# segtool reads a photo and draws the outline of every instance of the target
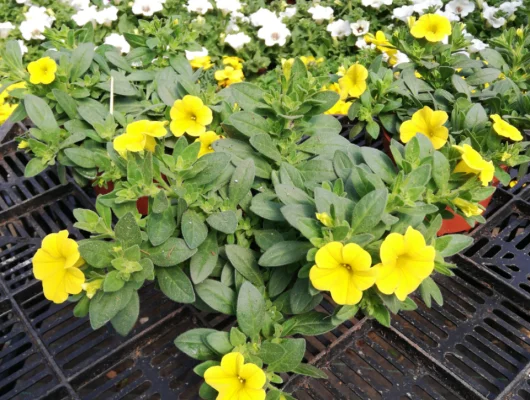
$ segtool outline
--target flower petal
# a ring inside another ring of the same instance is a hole
[[[318,250],[315,257],[315,262],[319,268],[338,268],[344,261],[342,255],[343,244],[339,242],[332,242],[327,244],[323,247]]]
[[[243,365],[240,371],[239,376],[245,380],[245,387],[253,389],[262,389],[266,382],[266,376],[263,370],[256,365],[252,363],[248,363]]]

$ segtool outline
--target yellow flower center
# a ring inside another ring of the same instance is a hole
[[[341,266],[349,271],[351,271],[351,269],[352,269],[350,265],[348,264],[343,263],[342,265],[341,263]]]

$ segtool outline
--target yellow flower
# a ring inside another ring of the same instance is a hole
[[[371,34],[364,35],[364,39],[367,44],[374,44],[378,50],[385,53],[390,56],[397,53],[397,49],[395,49],[393,45],[387,40],[385,34],[381,31],[377,31],[375,35]]]
[[[448,129],[442,125],[448,120],[448,114],[443,111],[433,111],[429,106],[424,106],[424,108],[415,112],[410,120],[403,122],[400,128],[400,138],[403,143],[407,143],[417,134],[421,134],[427,136],[432,143],[435,149],[440,149],[447,142],[448,136]]]
[[[441,41],[451,34],[452,30],[450,22],[445,16],[434,14],[424,14],[411,26],[410,33],[416,38],[424,38],[431,42],[437,42]]]
[[[290,75],[293,63],[294,63],[294,58],[287,59],[283,59],[282,57],[281,62],[282,68],[284,76],[288,79],[290,78]]]
[[[235,69],[231,66],[226,66],[224,70],[217,70],[214,75],[216,80],[218,81],[219,86],[223,87],[227,87],[234,83],[242,82],[244,78],[243,70],[239,69]]]
[[[518,181],[517,179],[513,180],[509,182],[509,187],[512,188],[517,185]]]
[[[497,114],[494,114],[489,117],[494,121],[493,128],[498,135],[509,138],[515,141],[520,141],[524,138],[521,133],[517,128],[505,121]]]
[[[43,239],[41,247],[36,253],[33,259],[33,271],[35,278],[43,282],[44,295],[49,300],[59,304],[67,300],[69,294],[77,294],[81,292],[85,277],[83,273],[79,268],[84,262],[80,255],[76,241],[68,238],[68,231],[64,230],[57,233],[53,233],[48,235]]]
[[[377,269],[371,267],[372,260],[370,254],[355,243],[351,243],[344,245],[339,242],[331,242],[318,250],[315,259],[316,264],[310,269],[310,279],[312,284],[316,289],[330,291],[332,297],[335,302],[340,305],[353,305],[359,303],[363,295],[363,291],[373,286],[377,276]]]
[[[315,214],[318,221],[320,221],[323,225],[327,227],[331,227],[333,224],[333,220],[330,215],[324,212],[325,213],[317,213]]]
[[[223,136],[218,135],[213,131],[207,131],[199,136],[195,141],[201,143],[200,149],[198,155],[199,158],[206,154],[214,152],[214,150],[212,147],[213,142],[223,138]]]
[[[414,71],[414,73],[415,77],[419,79],[423,78],[422,74],[417,71]]]
[[[28,65],[27,69],[30,74],[30,82],[33,84],[48,84],[52,83],[55,79],[55,73],[57,70],[57,65],[55,61],[49,57],[45,57],[32,62]]]
[[[317,59],[313,56],[299,56],[300,60],[307,66],[311,64],[319,64],[323,62],[324,60],[323,56]]]
[[[192,68],[197,69],[202,68],[203,70],[207,70],[213,67],[214,65],[211,61],[211,57],[209,56],[199,56],[190,61],[190,66],[191,64]]]
[[[86,282],[82,284],[82,290],[86,291],[86,296],[90,299],[94,298],[93,297],[96,293],[101,287],[103,283],[103,279],[96,279],[89,282]]]
[[[0,106],[0,124],[3,124],[11,115],[15,110],[18,106],[16,104],[12,104],[6,103],[1,105]]]
[[[27,141],[23,140],[18,144],[18,149],[24,149],[28,147],[29,147],[29,143]]]
[[[502,156],[501,157],[501,161],[503,162],[507,160],[512,157],[512,154],[511,154],[507,152],[503,152]]]
[[[182,99],[176,100],[170,111],[171,120],[170,130],[175,136],[179,137],[186,133],[192,136],[199,136],[206,131],[206,126],[210,124],[213,120],[213,115],[211,109],[207,107],[199,97],[187,95]]]
[[[335,105],[325,112],[325,114],[332,115],[347,115],[352,102],[346,102],[343,100],[339,99],[335,104]]]
[[[339,76],[344,76],[346,72],[346,68],[345,67],[341,65],[338,69],[336,73]]]
[[[231,66],[235,69],[239,70],[243,68],[243,62],[244,60],[236,56],[230,56],[232,57],[227,56],[223,56],[223,61],[222,59],[223,65]]]
[[[423,235],[418,231],[409,226],[405,234],[391,233],[387,236],[381,245],[380,252],[381,263],[375,267],[379,269],[376,283],[377,287],[381,293],[389,295],[394,294],[400,301],[404,301],[408,295],[416,290],[422,281],[430,275],[434,268],[435,250],[433,246],[427,246]]]
[[[115,138],[113,144],[115,149],[120,155],[125,156],[127,151],[134,152],[138,152],[144,149],[154,153],[156,142],[155,138],[159,138],[165,136],[168,130],[164,127],[167,125],[167,121],[157,121],[141,120],[128,124],[125,133]]]
[[[357,63],[351,66],[350,66],[346,73],[343,77],[339,79],[339,83],[341,90],[348,94],[349,96],[358,98],[363,94],[367,87],[366,80],[368,77],[368,71],[365,67]]]
[[[522,28],[518,28],[516,31],[516,35],[520,37],[521,38],[523,38],[524,34],[524,32]]]
[[[340,99],[343,100],[344,100],[347,98],[348,94],[344,91],[341,90],[340,87],[339,83],[335,83],[337,82],[329,84],[329,85],[322,88],[322,91],[326,91],[327,90],[335,92],[340,95]]]
[[[469,173],[478,175],[483,186],[487,186],[493,180],[494,174],[494,166],[492,161],[486,162],[481,155],[468,144],[461,146],[453,145],[462,155],[462,159],[455,168],[454,172],[458,172]]]
[[[253,363],[244,363],[244,356],[238,352],[232,352],[223,356],[220,366],[214,366],[207,369],[204,375],[205,382],[219,392],[217,399],[222,400],[264,400],[266,396],[266,392],[263,388],[266,382],[266,376],[263,370]]]
[[[6,99],[10,96],[10,92],[16,89],[24,88],[26,87],[26,83],[24,82],[18,82],[20,83],[16,83],[9,86],[1,93],[0,94],[0,105],[3,104]]]
[[[467,217],[477,216],[482,214],[483,210],[476,204],[465,200],[460,198],[455,198],[454,203],[464,214]]]

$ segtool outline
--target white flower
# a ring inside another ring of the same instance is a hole
[[[499,9],[505,13],[506,13],[505,18],[510,18],[522,4],[523,3],[518,1],[514,1],[512,2],[508,2],[502,3],[499,7]]]
[[[350,25],[347,21],[340,19],[329,24],[326,29],[329,33],[330,32],[332,37],[341,38],[347,36],[348,36],[352,33]]]
[[[49,28],[55,20],[55,18],[49,15],[45,7],[31,6],[28,11],[24,14],[26,21],[37,21],[44,24],[45,26]]]
[[[410,60],[408,56],[406,54],[399,51],[398,50],[394,57],[395,59],[395,64],[393,65],[394,67],[400,64],[409,62]]]
[[[235,33],[239,32],[240,29],[238,25],[237,24],[237,20],[230,18],[230,19],[225,30],[226,33]]]
[[[279,18],[283,20],[284,18],[289,19],[296,15],[297,9],[297,8],[293,6],[294,7],[287,7],[284,11],[280,12],[279,17]]]
[[[249,36],[244,33],[240,32],[241,33],[233,34],[228,34],[225,38],[225,43],[226,43],[232,47],[233,49],[237,51],[244,47],[244,45],[250,43],[251,39]]]
[[[28,51],[28,49],[24,42],[24,41],[19,39],[17,41],[19,45],[20,49],[22,55],[26,54]]]
[[[126,40],[124,36],[117,33],[113,33],[108,36],[104,39],[104,44],[111,45],[115,47],[122,53],[127,54],[130,50],[130,45]]]
[[[379,9],[382,5],[390,5],[392,4],[392,0],[361,0],[362,5],[366,7],[370,6],[373,8]]]
[[[451,22],[460,20],[460,18],[458,15],[446,10],[447,11],[437,10],[435,13],[435,14],[443,16],[449,20]]]
[[[276,14],[268,9],[260,8],[258,11],[250,15],[250,22],[254,27],[259,27],[267,25],[274,24],[281,22]]]
[[[82,10],[79,10],[76,14],[72,15],[71,19],[76,22],[77,26],[83,26],[88,23],[91,22],[95,22],[98,14],[97,7],[95,6],[89,6],[89,7]]]
[[[368,45],[364,39],[363,37],[359,37],[356,42],[355,44],[358,48],[363,49],[369,48],[374,49],[375,49],[375,45],[373,44]]]
[[[334,11],[331,7],[324,7],[320,5],[317,5],[312,7],[308,9],[308,12],[312,15],[313,21],[314,19],[317,23],[321,23],[325,20],[329,20],[332,19]]]
[[[471,41],[471,45],[468,48],[469,53],[473,53],[481,51],[490,46],[478,39],[472,39]]]
[[[71,6],[76,10],[78,11],[89,7],[90,5],[90,0],[61,0],[65,3],[67,3]]]
[[[132,7],[132,12],[137,15],[141,14],[145,16],[153,16],[153,14],[162,10],[163,8],[163,2],[159,0],[134,0]]]
[[[400,20],[404,22],[407,22],[408,18],[411,17],[414,11],[414,6],[410,5],[403,5],[405,6],[398,7],[394,9],[393,8],[392,15],[393,13],[393,18],[396,19]]]
[[[224,14],[231,13],[238,11],[242,8],[242,5],[239,0],[215,0],[216,2],[216,7],[224,13]],[[190,2],[195,2],[195,0],[191,0]]]
[[[366,20],[358,20],[357,22],[353,23],[350,24],[351,29],[353,34],[356,36],[360,36],[364,35],[369,32],[369,30],[370,22]]]
[[[496,17],[495,15],[499,10],[499,9],[495,7],[491,7],[484,3],[484,6],[482,14],[483,18],[485,18],[490,25],[495,28],[499,28],[503,26],[506,22],[506,19],[503,17]]]
[[[291,35],[290,31],[285,24],[281,22],[278,22],[274,24],[268,24],[259,29],[258,33],[258,37],[264,40],[266,46],[273,46],[277,44],[281,46],[285,45],[287,37]]]
[[[97,13],[95,18],[97,23],[104,25],[109,26],[113,23],[112,22],[117,20],[118,18],[117,14],[119,10],[114,6],[110,6],[112,7],[105,8]]]
[[[213,7],[211,3],[207,0],[188,0],[188,4],[186,6],[188,12],[194,12],[202,15],[206,14],[209,10],[213,10]]]
[[[46,38],[41,34],[46,30],[46,25],[42,21],[36,20],[28,20],[22,22],[19,27],[22,37],[26,40],[42,40]]]
[[[30,4],[30,0],[16,0],[16,3],[19,4],[24,4],[28,5]]]
[[[201,57],[208,56],[209,52],[207,51],[209,50],[204,47],[202,47],[202,50],[198,51],[193,51],[185,50],[185,54],[188,61],[192,61],[194,59],[198,57]]]
[[[11,22],[3,22],[1,23],[0,24],[0,39],[6,39],[9,34],[15,27]]]
[[[469,14],[474,11],[475,7],[475,2],[468,0],[452,0],[445,5],[445,10],[458,15],[461,17],[465,17]]]
[[[421,15],[423,15],[427,9],[431,8],[435,8],[438,9],[442,8],[443,4],[441,0],[423,0],[425,1],[417,2],[413,7],[415,12]]]

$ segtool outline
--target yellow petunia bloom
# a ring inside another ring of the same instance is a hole
[[[17,104],[12,104],[6,103],[1,105],[0,106],[0,124],[3,124],[11,115],[15,110],[17,108]]]
[[[517,128],[505,121],[497,114],[494,114],[489,117],[494,121],[493,128],[497,134],[501,136],[506,137],[515,141],[520,141],[524,138],[521,133]]]
[[[439,42],[443,40],[452,33],[452,29],[450,21],[444,16],[436,14],[424,14],[415,22],[413,24],[410,29],[410,33],[416,38],[424,38],[431,42]]]
[[[18,149],[24,149],[29,147],[29,143],[27,141],[23,140],[18,144]]]
[[[41,247],[36,253],[32,260],[33,264],[33,272],[36,279],[41,280],[43,284],[44,294],[47,299],[57,304],[62,303],[67,300],[69,294],[77,294],[81,292],[85,277],[83,273],[79,268],[84,262],[80,255],[76,241],[68,238],[68,231],[64,230],[57,233],[53,233],[48,235],[43,239]]]
[[[358,64],[354,64],[348,68],[347,72],[343,77],[339,79],[339,83],[341,91],[346,92],[349,96],[357,98],[363,94],[367,87],[366,81],[368,77],[368,70],[362,65]]]
[[[417,134],[421,134],[429,138],[435,149],[439,149],[444,146],[449,136],[448,129],[442,125],[448,120],[448,114],[443,111],[435,111],[426,105],[424,108],[415,112],[410,120],[403,122],[400,128],[400,139],[403,143],[407,143]]]
[[[424,279],[428,277],[432,272],[434,268],[435,250],[433,246],[427,246],[423,235],[418,231],[409,226],[405,234],[391,233],[387,236],[381,245],[380,252],[381,263],[376,266],[378,269],[378,276],[376,281],[376,285],[380,292],[387,295],[395,294],[400,301],[404,301],[408,295],[415,291]]]
[[[235,69],[231,66],[227,66],[222,70],[217,70],[214,75],[215,78],[218,82],[219,86],[223,87],[227,87],[234,83],[238,83],[243,81],[244,77],[243,71],[240,69]]]
[[[86,296],[90,299],[92,299],[96,293],[101,287],[103,283],[103,279],[96,279],[89,282],[86,282],[82,284],[82,290],[86,291]]]
[[[495,169],[492,161],[485,161],[480,154],[469,145],[465,144],[462,146],[453,145],[462,155],[462,159],[455,168],[454,172],[458,173],[459,172],[477,174],[483,186],[487,186],[493,180]]]
[[[194,59],[190,61],[190,66],[191,64],[192,68],[197,69],[202,68],[203,70],[207,70],[213,67],[214,65],[211,61],[211,57],[209,56],[199,56],[194,58]]]
[[[57,65],[55,61],[49,57],[44,57],[36,61],[29,63],[27,69],[30,74],[30,82],[33,84],[48,84],[52,83],[55,79],[55,74],[57,70]]]
[[[213,120],[213,114],[210,108],[207,107],[199,97],[187,95],[182,99],[176,100],[170,111],[171,120],[170,129],[175,136],[179,137],[186,133],[192,136],[199,136],[206,131],[206,126],[210,124]]]
[[[315,64],[319,64],[323,62],[324,60],[323,56],[317,59],[313,56],[299,56],[300,59],[306,66]]]
[[[323,225],[327,227],[331,227],[333,224],[333,220],[330,215],[324,212],[325,213],[316,213],[315,215],[318,221],[320,221]]]
[[[339,83],[335,82],[336,83],[331,83],[328,85],[323,87],[322,90],[323,91],[329,90],[327,91],[332,91],[340,95],[340,99],[343,100],[344,100],[347,98],[348,94],[344,91],[341,90],[340,87]]]
[[[125,133],[115,138],[113,142],[114,149],[125,158],[127,151],[134,152],[139,152],[145,150],[152,152],[154,152],[156,145],[156,138],[164,137],[167,133],[167,129],[164,127],[167,125],[167,121],[157,121],[141,120],[128,124]]]
[[[205,382],[219,392],[217,399],[222,400],[264,400],[266,396],[266,392],[263,388],[266,382],[266,376],[263,370],[253,363],[244,363],[244,356],[238,352],[232,352],[223,356],[220,366],[214,366],[207,369],[204,375]]]
[[[478,216],[482,214],[483,210],[476,204],[460,198],[455,198],[454,203],[462,212],[467,217]]]
[[[223,65],[230,66],[235,69],[240,70],[243,68],[243,64],[244,60],[236,56],[223,56]]]
[[[199,136],[194,142],[200,142],[201,146],[198,154],[198,158],[210,153],[215,152],[212,146],[213,142],[214,142],[223,138],[223,136],[217,134],[213,131],[207,131]]]
[[[346,102],[343,100],[339,99],[335,104],[335,105],[325,112],[324,114],[333,115],[347,115],[352,102]]]
[[[354,305],[360,302],[363,295],[363,291],[368,289],[375,283],[377,275],[377,269],[371,267],[372,260],[370,254],[355,243],[351,243],[344,245],[339,242],[331,242],[318,250],[315,259],[316,264],[310,269],[310,279],[312,284],[316,289],[330,291],[332,297],[335,302],[340,305]]]
[[[364,35],[364,39],[367,44],[374,44],[378,50],[385,53],[390,56],[391,56],[397,53],[397,49],[395,49],[393,45],[387,40],[385,34],[381,31],[377,31],[375,35],[371,34]]]

